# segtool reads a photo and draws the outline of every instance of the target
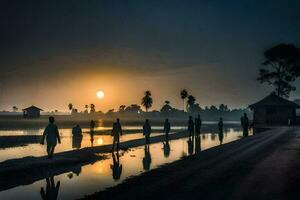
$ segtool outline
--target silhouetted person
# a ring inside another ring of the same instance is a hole
[[[190,117],[189,115],[188,125],[188,129],[189,137],[193,136],[194,134],[194,122],[191,115]]]
[[[122,164],[120,164],[119,157],[119,151],[117,151],[116,154],[116,156],[114,152],[112,152],[113,164],[111,166],[112,172],[112,176],[114,180],[119,180],[121,176],[122,172]]]
[[[199,114],[195,120],[195,131],[196,135],[199,135],[201,130],[202,121],[200,116]]]
[[[201,151],[201,139],[200,135],[196,135],[195,138],[195,154],[198,155]]]
[[[169,141],[170,140],[166,139],[165,140],[163,143],[163,144],[164,157],[167,157],[165,158],[169,157],[170,153],[170,148]]]
[[[112,151],[116,150],[115,149],[115,144],[117,148],[117,151],[119,151],[120,135],[122,135],[122,127],[119,121],[120,121],[119,118],[117,118],[115,124],[114,122],[113,127],[111,133],[111,134],[113,137],[113,142]]]
[[[91,119],[90,126],[90,136],[91,146],[93,147],[94,138],[94,134],[95,122],[92,120]]]
[[[145,137],[145,144],[148,145],[150,144],[150,138],[151,130],[151,126],[148,119],[147,118],[143,126],[143,134]]]
[[[219,129],[218,135],[220,143],[221,145],[223,142],[223,140],[224,136],[223,131],[220,131]]]
[[[249,120],[246,113],[243,114],[245,115],[241,117],[241,124],[243,131],[243,136],[245,137],[249,135],[248,131],[249,129]]]
[[[72,138],[72,148],[77,148],[77,149],[81,148],[81,144],[83,137],[82,135],[73,135]]]
[[[151,157],[150,151],[149,149],[149,145],[145,145],[144,152],[143,165],[143,169],[146,170],[150,170],[151,160],[152,162]]]
[[[55,186],[54,177],[49,177],[51,178],[46,178],[46,192],[45,189],[43,187],[41,188],[40,193],[43,200],[57,200],[59,190],[60,186],[60,182],[59,180]]]
[[[192,134],[191,138],[190,136],[187,142],[188,146],[188,151],[189,155],[193,155],[194,151],[194,137]]]
[[[54,153],[55,147],[57,143],[57,140],[60,144],[61,143],[59,133],[58,128],[54,123],[55,120],[53,116],[49,117],[49,123],[47,127],[45,129],[42,138],[41,143],[43,146],[44,142],[46,136],[47,146],[47,150],[48,158],[52,158]]]
[[[223,120],[221,116],[218,123],[218,128],[219,132],[223,132]]]
[[[90,125],[90,129],[93,130],[94,130],[95,126],[95,121],[93,120],[91,120]]]
[[[73,126],[72,133],[73,137],[75,135],[82,135],[82,131],[81,127],[77,124],[74,128]]]
[[[164,131],[166,140],[170,139],[169,138],[169,133],[171,129],[171,127],[170,123],[168,119],[166,119],[164,123]]]

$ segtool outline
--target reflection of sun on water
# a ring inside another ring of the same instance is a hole
[[[103,138],[99,138],[97,141],[97,143],[98,145],[102,145],[103,143]]]
[[[100,174],[103,173],[103,167],[104,166],[100,165],[99,164],[98,171]]]

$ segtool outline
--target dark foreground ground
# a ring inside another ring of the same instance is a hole
[[[295,200],[300,198],[300,128],[277,128],[269,131],[201,152],[200,154],[166,165],[158,169],[147,172],[139,176],[131,178],[117,186],[84,198],[86,199],[157,199],[249,199],[254,200],[261,199],[266,200],[288,199]]]

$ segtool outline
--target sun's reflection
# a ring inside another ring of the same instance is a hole
[[[101,137],[97,139],[97,143],[98,145],[102,145],[104,142],[103,138]]]
[[[103,171],[103,167],[104,166],[100,165],[98,167],[98,171],[101,175],[102,174],[104,170]]]

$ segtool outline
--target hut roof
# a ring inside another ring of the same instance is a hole
[[[23,109],[23,111],[30,110],[37,110],[44,111],[42,109],[32,105],[33,106],[28,107]]]
[[[271,93],[271,94],[267,96],[261,100],[253,104],[249,105],[250,110],[251,109],[259,107],[270,106],[278,106],[295,107],[296,109],[300,109],[300,105],[297,104],[293,102],[283,98],[275,94],[276,93]]]

